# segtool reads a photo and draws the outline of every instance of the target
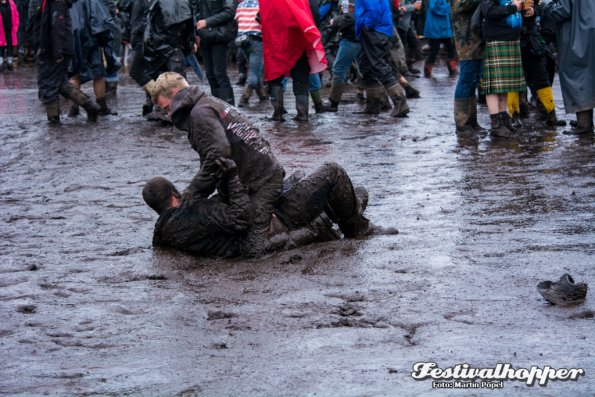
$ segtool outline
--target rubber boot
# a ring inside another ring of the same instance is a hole
[[[469,97],[464,99],[455,99],[454,104],[454,117],[456,128],[456,133],[466,133],[475,132],[475,131],[470,122],[471,116],[471,101]]]
[[[69,107],[67,115],[70,118],[74,118],[80,115],[80,110],[79,105],[74,102],[71,101],[71,105]]]
[[[297,114],[293,119],[299,122],[308,122],[309,100],[309,95],[296,95],[295,98]]]
[[[363,111],[354,113],[358,114],[365,114],[376,115],[380,113],[381,95],[384,95],[384,87],[380,86],[375,86],[377,87],[365,88],[366,94],[366,105]]]
[[[391,113],[391,117],[407,117],[407,115],[410,111],[405,97],[402,91],[400,84],[396,83],[390,87],[386,89],[390,98],[391,98],[394,107]]]
[[[583,111],[576,113],[577,120],[576,125],[569,133],[573,135],[578,135],[589,134],[594,132],[593,114],[593,109],[589,110]]]
[[[506,138],[512,138],[516,137],[513,131],[506,127],[506,119],[508,118],[508,114],[505,112],[501,112],[503,113],[490,114],[491,124],[491,128],[490,132],[492,136]]]
[[[246,85],[243,93],[238,104],[238,108],[244,107],[248,107],[249,105],[249,100],[252,94],[253,90],[249,85]]]
[[[117,81],[109,82],[106,81],[105,83],[106,89],[106,95],[115,96],[117,95],[118,82]]]
[[[327,112],[337,112],[340,101],[345,87],[344,83],[337,81],[333,81],[330,89],[328,102],[324,105]]]
[[[274,108],[274,112],[271,118],[274,121],[279,121],[281,122],[285,121],[283,117],[284,112],[283,97],[283,91],[282,86],[272,86],[270,90],[271,94],[271,100]]]
[[[67,81],[63,83],[60,87],[60,93],[67,98],[71,100],[80,106],[84,108],[87,113],[87,120],[90,122],[96,122],[99,113],[100,107],[97,103],[93,102],[90,97]]]
[[[261,84],[257,84],[256,91],[258,97],[261,102],[265,101],[265,100],[269,99],[269,95],[268,95],[266,87]]]
[[[478,122],[477,117],[477,99],[474,95],[473,97],[469,98],[469,109],[470,115],[468,123],[475,131],[476,132],[486,132],[486,129],[481,126]]]
[[[312,99],[314,106],[314,108],[316,113],[323,113],[325,110],[325,108],[321,98],[320,91],[321,90],[316,90],[314,91],[310,91],[310,96]]]
[[[458,73],[458,63],[456,59],[451,59],[447,61],[447,68],[449,72],[449,76],[456,76]]]
[[[545,121],[548,126],[565,126],[566,122],[562,120],[558,120],[556,114],[555,110],[555,106],[552,87],[551,86],[540,89],[536,93],[539,101],[543,107],[545,111]]]
[[[108,107],[107,102],[105,97],[103,98],[98,98],[96,99],[96,103],[100,106],[99,115],[103,116],[112,115],[117,115],[118,113],[119,112],[115,111]]]
[[[405,89],[406,98],[410,99],[411,98],[420,98],[420,91],[408,84],[404,85],[403,84],[404,91]]]
[[[381,93],[380,98],[380,111],[383,112],[387,111],[392,110],[392,106],[387,92],[385,91]]]
[[[433,64],[425,63],[424,66],[423,70],[424,74],[424,77],[429,78],[431,78],[432,74]]]
[[[520,96],[519,92],[508,92],[507,96],[508,108],[511,116],[510,119],[506,119],[506,127],[511,130],[515,130],[523,127],[521,120],[520,119]]]
[[[60,124],[60,113],[59,102],[55,101],[44,105],[48,121],[51,124],[57,125]]]

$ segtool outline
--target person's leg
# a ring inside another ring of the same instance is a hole
[[[337,223],[346,237],[355,237],[368,229],[369,221],[363,216],[360,204],[357,200],[353,185],[345,170],[336,163],[326,163],[314,172],[301,180],[290,189],[279,197],[276,210],[277,216],[291,229],[296,229],[307,225],[325,209],[333,221]]]
[[[432,71],[435,61],[440,49],[440,45],[441,41],[440,39],[429,39],[430,49],[424,65],[424,77],[428,78],[432,76]]]
[[[245,237],[242,242],[242,254],[248,256],[254,256],[260,254],[267,249],[272,216],[278,199],[282,192],[284,172],[282,167],[279,166],[272,174],[264,186],[254,193],[250,194],[253,224],[247,232]]]
[[[380,112],[381,96],[385,94],[382,85],[389,87],[397,83],[392,69],[387,61],[388,57],[388,37],[370,29],[366,29],[361,32],[360,38],[361,50],[359,60],[359,64],[362,75],[362,83],[366,90],[366,107],[363,112],[369,114],[377,114]]]
[[[480,77],[482,60],[468,60],[460,62],[460,72],[455,90],[454,101],[454,115],[457,132],[470,132],[475,131],[478,126],[481,129],[477,123],[477,109],[475,92],[478,86]]]
[[[112,115],[117,115],[117,112],[108,107],[106,97],[106,82],[105,77],[101,76],[93,79],[93,86],[94,92],[96,99],[96,103],[100,106],[99,115],[103,116]]]
[[[55,63],[51,58],[51,56],[41,55],[37,58],[38,66],[38,72],[37,77],[39,92],[39,97],[45,108],[47,117],[50,124],[60,124],[60,111],[59,104],[60,84],[66,77],[66,70],[60,65]]]
[[[214,44],[211,51],[212,57],[213,74],[217,82],[218,89],[217,93],[219,98],[227,102],[233,106],[235,102],[233,91],[227,72],[227,63],[228,47],[224,44]]]
[[[453,37],[442,40],[447,50],[447,65],[450,76],[455,76],[458,72],[458,66],[456,49],[455,47]]]
[[[210,46],[201,46],[201,53],[205,69],[206,76],[211,90],[211,95],[220,98],[218,93],[219,87],[218,82],[215,76],[214,65],[214,58],[212,53],[213,51],[213,46],[209,45]]]
[[[332,68],[333,70],[333,78],[331,88],[329,94],[329,102],[326,106],[326,111],[336,112],[347,82],[347,76],[350,70],[352,64],[361,50],[361,44],[344,39],[342,39],[339,44],[339,48]]]
[[[294,119],[294,120],[302,122],[308,122],[309,98],[309,84],[310,68],[306,54],[303,54],[298,60],[290,72],[293,82],[293,90],[296,100],[296,106],[297,114]]]
[[[315,112],[318,113],[324,112],[324,107],[320,93],[322,82],[319,74],[311,74],[309,77],[309,86],[310,96],[314,105]]]
[[[274,80],[268,82],[269,87],[270,91],[272,104],[273,104],[274,112],[270,120],[283,122],[284,120],[283,116],[284,112],[283,97],[283,84],[284,76],[280,76],[280,77]]]

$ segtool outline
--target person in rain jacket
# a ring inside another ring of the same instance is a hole
[[[5,66],[8,71],[13,71],[13,56],[14,48],[17,48],[18,41],[17,33],[19,30],[19,13],[16,5],[13,0],[0,0],[0,71],[4,71]]]
[[[437,56],[440,50],[440,45],[444,44],[447,50],[447,66],[450,76],[457,74],[457,55],[453,40],[453,35],[451,25],[451,20],[450,5],[448,0],[429,0],[427,4],[426,16],[423,34],[425,38],[429,39],[430,50],[424,66],[424,76],[429,78],[432,74],[432,70]]]
[[[594,133],[593,110],[595,103],[595,0],[542,0],[542,10],[544,15],[558,24],[557,39],[557,45],[559,64],[559,76],[566,113],[576,113],[577,121],[576,125],[571,132],[575,134]]]

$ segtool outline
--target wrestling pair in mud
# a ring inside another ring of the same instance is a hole
[[[363,186],[354,187],[345,170],[336,163],[326,163],[306,178],[296,173],[284,181],[285,172],[271,150],[269,143],[260,136],[258,129],[242,114],[228,103],[206,94],[199,87],[191,87],[181,75],[168,71],[157,78],[152,94],[153,101],[166,111],[176,127],[187,132],[192,148],[199,154],[201,167],[182,194],[168,179],[160,177],[152,178],[143,188],[144,201],[159,214],[152,241],[155,246],[170,247],[201,256],[253,256],[276,250],[287,249],[314,242],[328,241],[340,238],[334,224],[347,239],[375,234],[397,234],[397,229],[376,227],[363,214],[368,202],[368,193]],[[216,190],[216,196],[209,197]]]

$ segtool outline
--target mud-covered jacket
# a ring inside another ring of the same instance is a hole
[[[58,60],[68,58],[72,56],[74,52],[73,36],[72,31],[72,24],[69,12],[72,2],[69,0],[43,0],[41,4],[41,17],[39,31],[39,47],[40,55],[48,57],[54,60]]]
[[[156,223],[153,238],[153,246],[173,248],[196,255],[206,256],[230,257],[239,255],[240,249],[240,241],[250,225],[250,200],[246,190],[236,176],[226,184],[229,195],[229,204],[224,203],[215,198],[193,198],[185,197],[178,208],[171,208],[162,213]]]
[[[250,194],[259,190],[271,177],[275,172],[282,168],[272,153],[269,143],[259,135],[259,131],[248,119],[235,108],[220,99],[207,95],[198,87],[192,87],[178,91],[172,101],[172,121],[177,128],[188,132],[188,138],[194,150],[198,152],[201,164],[200,169],[187,188],[185,193],[197,197],[207,197],[215,190],[218,180],[213,174],[217,167],[214,161],[220,157],[233,159],[237,165],[239,178],[247,188]]]
[[[482,0],[482,13],[485,19],[482,30],[483,39],[487,41],[512,41],[520,39],[522,20],[520,12],[518,12],[517,7],[508,0]]]
[[[455,43],[458,57],[460,61],[475,60],[480,60],[484,58],[485,50],[485,42],[478,36],[471,31],[471,18],[476,9],[481,4],[481,0],[453,0],[451,3],[451,12],[453,36]]]
[[[130,42],[132,47],[135,48],[142,46],[144,33],[148,18],[149,8],[150,4],[150,0],[134,0],[132,4],[130,19]]]

